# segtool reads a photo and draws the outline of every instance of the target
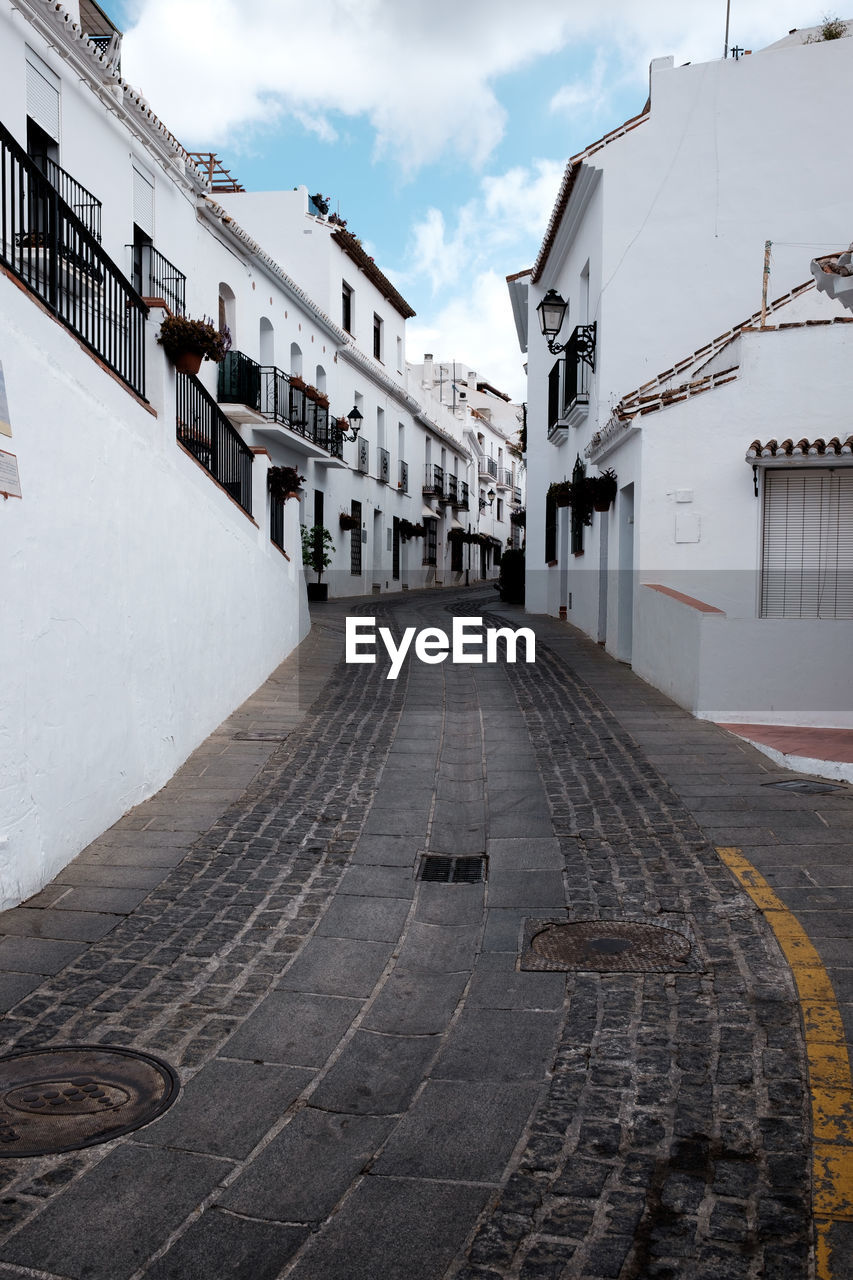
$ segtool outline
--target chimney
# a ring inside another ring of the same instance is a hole
[[[423,375],[423,386],[430,388],[434,385],[433,353],[426,353],[425,352],[423,362],[424,366]]]
[[[475,371],[469,371],[467,375],[467,384],[469,393],[472,392],[476,392],[477,388],[477,376]]]

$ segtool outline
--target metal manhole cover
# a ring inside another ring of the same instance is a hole
[[[810,779],[788,779],[785,780],[762,784],[763,786],[797,793],[814,794],[823,794],[843,789],[839,785]]]
[[[422,855],[418,876],[421,881],[437,883],[477,883],[485,880],[486,868],[486,860],[485,855],[456,856],[432,855]]]
[[[0,1058],[0,1158],[57,1154],[105,1142],[138,1128],[162,1114],[176,1099],[180,1080],[169,1065],[151,1055],[132,1050],[102,1046],[76,1046],[27,1051]]]
[[[671,928],[632,921],[587,920],[565,923],[529,919],[526,923],[521,968],[525,970],[558,971],[588,970],[606,972],[681,972],[694,967],[691,942],[683,933]]]

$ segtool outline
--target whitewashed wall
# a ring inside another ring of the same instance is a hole
[[[174,376],[153,341],[149,341],[149,395],[161,412],[155,417],[95,364],[69,333],[41,312],[26,294],[0,275],[0,308],[4,321],[0,348],[14,435],[0,446],[17,455],[24,498],[0,503],[4,623],[0,631],[0,668],[4,673],[0,726],[0,834],[7,837],[0,862],[0,909],[12,905],[41,888],[78,851],[129,808],[157,791],[199,742],[259,685],[305,634],[308,624],[298,556],[289,564],[268,539],[262,458],[255,462],[256,525],[175,443]],[[295,503],[287,508],[288,544],[298,546]]]

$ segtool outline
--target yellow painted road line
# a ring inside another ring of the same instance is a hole
[[[853,1220],[853,1084],[843,1024],[831,982],[817,952],[797,919],[738,848],[717,847],[717,853],[766,918],[794,975],[801,1005],[810,1085],[813,1142],[813,1215],[815,1224],[817,1280],[842,1280],[842,1273],[833,1267],[833,1226]],[[850,1258],[838,1262],[846,1267]]]

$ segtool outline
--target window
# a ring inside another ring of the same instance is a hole
[[[764,477],[763,534],[760,597],[760,616],[771,618],[853,618],[853,468],[820,468],[810,469],[766,469]]]
[[[350,546],[351,554],[351,574],[355,576],[362,575],[362,531],[361,527],[362,507],[359,501],[351,500],[351,515],[358,523],[350,532],[351,542]]]
[[[374,313],[373,322],[373,354],[375,359],[382,361],[383,349],[383,320]]]
[[[504,515],[504,504],[503,500],[498,498],[496,501],[496,507],[497,509],[496,518],[499,522],[503,521]]]
[[[27,115],[50,141],[58,144],[60,135],[60,80],[56,73],[36,54],[27,47],[26,52],[26,85]],[[50,158],[56,159],[55,155]]]
[[[349,333],[353,333],[353,290],[346,282],[342,282],[342,327]]]
[[[402,373],[403,365],[403,345],[401,337],[397,337],[396,341],[397,361],[397,371]]]
[[[450,539],[451,553],[451,571],[455,573],[461,573],[464,567],[463,558],[463,542],[461,537],[453,537]]]
[[[556,498],[547,494],[545,506],[545,546],[544,557],[547,564],[554,564],[557,560],[557,536],[558,522]]]
[[[424,551],[423,564],[429,566],[437,566],[437,520],[434,518],[424,517],[424,523],[426,534]]]

